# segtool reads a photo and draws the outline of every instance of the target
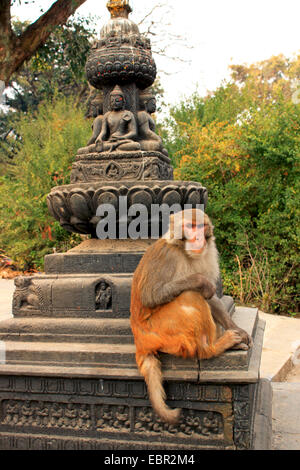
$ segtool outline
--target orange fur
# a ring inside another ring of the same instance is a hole
[[[222,337],[217,338],[216,327],[208,304],[198,291],[186,290],[170,302],[153,308],[145,307],[142,302],[142,290],[151,284],[151,276],[154,277],[153,268],[156,276],[158,267],[160,266],[159,274],[162,284],[165,278],[172,276],[172,267],[171,259],[176,260],[175,266],[180,270],[180,253],[184,251],[182,247],[171,245],[165,240],[161,239],[148,249],[137,268],[133,278],[131,300],[131,326],[135,340],[137,365],[147,384],[149,395],[153,408],[162,419],[170,423],[177,423],[180,410],[171,410],[165,403],[165,395],[162,386],[162,374],[160,368],[160,363],[157,357],[159,351],[184,358],[195,357],[206,359],[220,354],[238,342],[241,338],[232,330],[227,330]]]

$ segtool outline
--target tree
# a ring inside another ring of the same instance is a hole
[[[86,58],[91,46],[91,41],[95,34],[94,26],[92,18],[84,18],[78,16],[67,21],[65,25],[56,27],[45,42],[26,63],[25,62],[18,72],[13,74],[9,83],[14,93],[6,98],[6,104],[18,111],[28,111],[29,108],[35,109],[41,101],[50,99],[57,92],[61,93],[65,96],[75,95],[79,101],[88,94],[89,89],[85,74],[85,68]],[[29,23],[14,21],[13,27],[16,34],[19,35],[25,30]]]
[[[168,139],[167,146],[175,157],[175,179],[200,181],[209,191],[208,213],[212,216],[215,227],[216,240],[221,254],[222,274],[225,290],[243,303],[256,305],[268,312],[285,313],[299,313],[299,282],[297,274],[299,268],[300,176],[300,105],[294,99],[294,80],[300,78],[299,57],[289,59],[279,56],[258,64],[234,66],[232,79],[207,96],[201,97],[197,95],[173,108],[165,132]]]
[[[58,0],[42,15],[33,23],[29,25],[20,35],[16,35],[13,30],[11,19],[11,5],[14,0],[0,0],[0,80],[7,86],[10,78],[14,72],[18,71],[24,62],[30,58],[47,39],[56,26],[64,24],[67,20],[76,10],[80,6],[87,0]]]
[[[0,112],[0,165],[0,172],[6,171],[5,164],[14,164],[14,160],[21,137],[18,132],[18,122],[22,117],[22,113],[36,110],[39,104],[44,101],[48,102],[57,94],[74,97],[76,106],[80,103],[85,103],[89,96],[90,90],[85,75],[85,68],[86,56],[90,48],[91,39],[95,33],[93,26],[94,19],[89,18],[76,17],[67,21],[65,25],[56,27],[46,41],[30,59],[24,63],[18,72],[13,74],[9,82],[10,92],[6,98],[7,112]],[[18,21],[14,21],[13,26],[16,35],[21,35],[29,24]]]

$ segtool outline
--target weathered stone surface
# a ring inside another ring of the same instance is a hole
[[[71,183],[101,181],[128,181],[173,180],[173,169],[170,164],[170,159],[159,152],[145,152],[141,151],[131,152],[116,152],[112,153],[91,153],[84,155],[76,155],[76,162],[72,164],[71,179]]]
[[[149,40],[140,34],[137,25],[127,18],[113,18],[101,29],[101,37],[99,41],[95,42],[91,53],[87,60],[86,69],[87,77],[92,86],[96,88],[101,88],[105,85],[110,85],[116,83],[134,83],[142,89],[152,85],[156,76],[156,66],[151,53],[151,45]]]
[[[233,386],[229,384],[219,385],[200,385],[196,383],[167,383],[166,388],[169,406],[182,407],[182,416],[178,425],[170,426],[158,420],[148,402],[146,388],[142,381],[122,380],[65,379],[54,377],[33,377],[1,376],[0,381],[0,449],[44,449],[53,448],[64,449],[71,448],[102,449],[174,449],[175,444],[178,449],[210,448],[227,449],[246,449],[251,447],[251,437],[247,432],[251,423],[251,403],[256,386],[243,385]]]
[[[146,250],[156,240],[108,240],[91,239],[85,241],[76,247],[65,253],[58,253],[45,256],[45,274],[64,274],[117,273],[133,273]]]
[[[118,376],[122,369],[131,370],[131,376],[140,377],[135,360],[135,348],[128,318],[130,310],[127,310],[127,319],[114,319],[110,311],[110,318],[88,318],[84,311],[79,319],[73,314],[72,318],[66,316],[64,310],[54,318],[45,319],[39,314],[33,321],[26,311],[20,312],[20,316],[0,323],[0,340],[5,342],[6,360],[4,365],[0,365],[0,373],[6,370],[11,365],[17,364],[31,367],[40,366],[69,367],[74,375],[74,368],[78,373],[80,369],[89,367],[89,373],[98,374],[100,369],[102,374]],[[251,382],[257,377],[259,365],[256,358],[256,348],[247,351],[237,350],[228,351],[220,357],[207,360],[185,359],[160,353],[164,375],[170,380],[175,380],[179,377],[183,378],[187,374],[197,380],[228,381],[229,376],[231,381],[241,380],[242,374]],[[257,330],[257,309],[248,309],[242,313],[238,308],[233,316],[233,320],[254,338]],[[258,337],[258,348],[263,338]],[[250,322],[247,316],[251,318]]]
[[[174,204],[179,204],[183,209],[185,204],[190,204],[193,208],[198,204],[202,204],[206,207],[207,199],[207,190],[199,183],[176,181],[157,181],[141,182],[113,181],[110,185],[103,183],[80,183],[61,186],[53,188],[47,198],[48,207],[51,214],[68,231],[85,234],[91,234],[95,236],[96,232],[96,227],[101,218],[96,216],[98,205],[108,203],[115,207],[117,219],[117,228],[116,232],[118,235],[120,228],[119,216],[120,204],[120,196],[127,197],[127,207],[124,209],[128,209],[135,204],[142,204],[148,209],[148,215],[149,235],[151,232],[150,226],[151,222],[157,222],[156,218],[152,219],[153,215],[151,209],[152,204],[172,206]],[[126,225],[127,227],[131,221],[129,217]]]
[[[128,318],[129,314],[131,285],[132,275],[120,274],[105,274],[65,275],[59,276],[54,275],[38,275],[30,277],[18,278],[18,285],[14,294],[13,301],[13,312],[14,316],[74,317],[115,318]],[[103,286],[103,292],[101,292],[101,286]]]

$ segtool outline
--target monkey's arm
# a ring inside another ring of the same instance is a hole
[[[207,301],[210,306],[212,315],[215,321],[221,325],[225,330],[232,329],[238,331],[242,338],[242,343],[244,343],[250,347],[253,344],[252,339],[247,332],[240,328],[234,323],[229,314],[226,310],[221,300],[215,294],[213,297],[207,300]]]
[[[207,299],[211,298],[215,292],[214,286],[203,276],[197,273],[181,279],[162,284],[160,280],[152,286],[146,284],[141,292],[141,301],[144,306],[150,308],[154,308],[160,305],[168,303],[175,299],[178,296],[185,291],[190,290],[196,290],[202,294]]]

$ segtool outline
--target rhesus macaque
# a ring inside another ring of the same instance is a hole
[[[168,408],[165,402],[165,394],[162,384],[162,376],[160,362],[157,356],[159,351],[184,358],[193,357],[207,359],[221,354],[226,350],[233,347],[247,349],[253,342],[246,332],[236,326],[225,309],[222,302],[215,294],[217,281],[219,277],[218,253],[215,244],[212,224],[208,216],[199,210],[192,209],[171,215],[169,229],[166,235],[148,248],[135,271],[132,284],[131,303],[131,326],[135,340],[137,365],[147,384],[150,400],[154,409],[161,419],[172,424],[178,421],[181,410]],[[226,330],[223,335],[217,338],[217,329],[214,320]]]

